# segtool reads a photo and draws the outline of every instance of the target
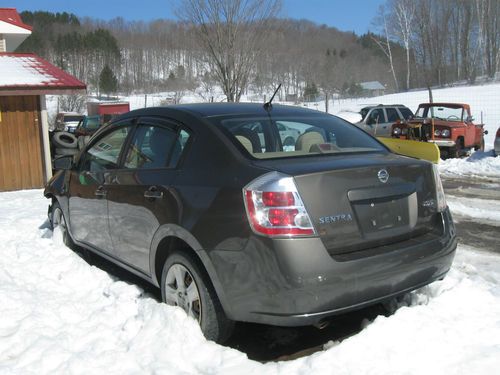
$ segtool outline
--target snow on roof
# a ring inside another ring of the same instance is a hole
[[[364,82],[360,83],[360,86],[365,90],[384,90],[385,88],[380,82],[376,81],[371,81],[369,82]]]
[[[82,90],[86,89],[86,85],[74,77],[34,54],[0,53],[0,90],[25,89],[63,89]]]
[[[2,21],[16,26],[27,30],[32,31],[32,27],[24,23],[15,8],[0,8],[0,21]]]

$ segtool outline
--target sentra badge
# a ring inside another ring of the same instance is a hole
[[[327,216],[319,218],[319,224],[326,224],[342,222],[348,222],[353,220],[351,214],[339,214],[337,215]]]

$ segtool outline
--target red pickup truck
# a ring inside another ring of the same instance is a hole
[[[420,104],[413,118],[403,123],[396,123],[392,125],[392,137],[402,139],[417,140],[435,143],[439,147],[442,158],[450,158],[459,157],[465,155],[473,148],[476,150],[484,150],[484,135],[488,132],[483,130],[484,124],[474,124],[469,105],[456,103],[425,103]]]

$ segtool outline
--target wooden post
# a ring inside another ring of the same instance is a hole
[[[40,105],[41,127],[42,137],[43,163],[45,171],[44,175],[45,179],[44,182],[46,183],[52,176],[52,166],[50,150],[49,132],[48,117],[46,105],[46,95],[39,95]]]

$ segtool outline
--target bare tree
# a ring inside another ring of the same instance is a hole
[[[281,0],[185,0],[177,2],[176,13],[181,19],[193,25],[193,32],[208,55],[214,67],[214,73],[229,102],[239,101],[242,94],[248,83],[256,57],[261,51],[265,40],[265,36],[271,26],[274,17],[276,17],[281,7]]]
[[[392,33],[396,38],[397,40],[401,42],[405,50],[406,64],[406,89],[410,89],[410,80],[411,46],[413,29],[416,10],[416,5],[414,0],[391,0],[389,4],[391,9],[392,18],[395,22],[390,23]]]
[[[83,113],[85,108],[86,102],[86,96],[81,94],[72,94],[70,95],[63,95],[58,98],[58,106],[60,111],[70,112]]]
[[[500,58],[499,48],[500,46],[500,0],[476,0],[476,8],[478,21],[480,46],[482,52],[484,69],[489,77],[494,77],[497,70]]]
[[[378,15],[376,19],[376,23],[379,27],[383,34],[382,38],[373,37],[374,42],[378,45],[386,57],[388,58],[395,85],[396,91],[399,91],[399,85],[395,70],[389,30],[386,11],[384,5],[380,6]]]

